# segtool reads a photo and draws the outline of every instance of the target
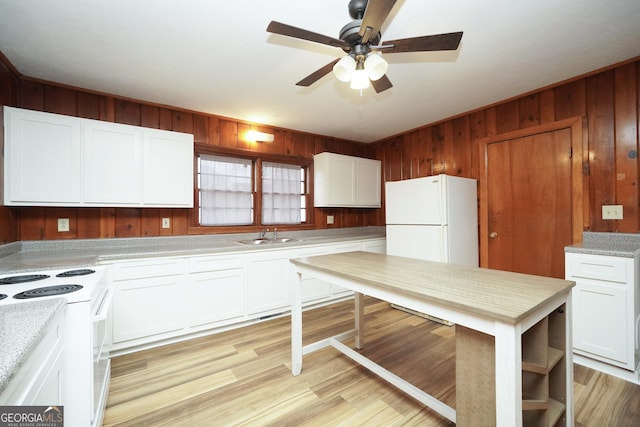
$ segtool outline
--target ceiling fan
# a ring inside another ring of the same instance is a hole
[[[348,55],[327,64],[296,83],[299,86],[309,86],[332,71],[339,80],[351,83],[351,88],[360,89],[368,88],[370,81],[377,94],[393,86],[385,73],[388,65],[377,52],[384,53],[453,50],[458,49],[463,33],[457,32],[385,41],[380,45],[381,36],[380,29],[397,0],[351,0],[348,5],[349,13],[353,20],[341,29],[338,39],[271,20],[267,28],[268,32],[323,44],[343,49]]]

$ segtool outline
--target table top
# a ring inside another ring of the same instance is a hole
[[[375,287],[395,292],[428,302],[440,304],[482,316],[511,323],[517,323],[546,303],[562,294],[569,294],[576,282],[559,279],[494,270],[456,265],[366,252],[350,252],[293,259],[290,261],[296,265]]]

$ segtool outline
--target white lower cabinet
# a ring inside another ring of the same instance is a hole
[[[114,298],[113,325],[113,344],[117,349],[118,343],[165,334],[182,329],[184,325],[184,284],[185,280],[183,259],[156,258],[148,260],[123,263],[118,263],[113,266],[113,280],[116,286]]]
[[[638,361],[636,349],[636,325],[638,321],[638,304],[637,279],[634,271],[637,260],[630,258],[571,253],[566,253],[566,279],[575,281],[576,285],[572,292],[573,310],[573,345],[575,353],[630,370],[634,370]]]
[[[314,277],[307,277],[303,276],[301,280],[302,300],[303,304],[310,303],[330,297],[331,293],[331,284]],[[301,249],[296,255],[296,257],[308,257],[328,254],[331,251],[327,248],[316,248],[312,249]],[[291,271],[290,276],[292,277],[294,271],[293,264],[289,263]]]
[[[153,258],[115,262],[110,270],[110,279],[115,288],[111,329],[112,333],[112,352],[123,353],[144,346],[150,346],[192,335],[207,333],[218,328],[228,329],[271,316],[283,314],[290,310],[294,269],[291,258],[364,250],[380,250],[385,248],[385,239],[381,238],[362,241],[331,243],[281,249],[257,249],[253,251],[184,257]],[[321,280],[302,277],[303,302],[305,306],[324,304],[351,296],[352,292]]]
[[[290,286],[291,274],[291,269],[289,260],[292,255],[292,251],[264,251],[249,254],[247,261],[247,311],[249,315],[259,313],[275,313],[289,308],[291,303],[291,290]]]
[[[239,256],[204,256],[189,258],[189,275],[187,285],[187,298],[185,308],[187,326],[191,328],[199,328],[208,327],[212,325],[231,322],[245,315],[246,289],[243,259]]]
[[[386,254],[386,239],[378,239],[375,240],[363,242],[362,251],[382,254]]]
[[[29,357],[23,364],[14,377],[0,396],[0,401],[4,405],[62,405],[62,378],[64,374],[64,363],[63,354],[64,350],[63,337],[64,332],[63,327],[65,309],[60,309],[52,321],[46,334]]]

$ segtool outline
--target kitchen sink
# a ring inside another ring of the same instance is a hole
[[[260,238],[238,241],[237,243],[248,245],[252,245],[273,244],[284,243],[298,241],[297,239],[289,238],[283,238],[270,239],[266,238]]]

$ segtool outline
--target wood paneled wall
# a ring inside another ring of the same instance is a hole
[[[28,109],[153,128],[193,133],[196,143],[205,144],[246,151],[263,152],[288,156],[309,157],[324,151],[367,157],[371,151],[370,145],[266,126],[254,126],[259,130],[275,133],[275,141],[271,144],[251,144],[241,136],[251,128],[251,124],[232,119],[100,94],[12,75],[7,69],[0,77],[3,86],[9,85],[15,95],[1,98],[0,103]],[[183,235],[194,233],[190,219],[194,217],[191,209],[117,208],[97,208],[1,207],[0,212],[0,240],[4,243],[19,240],[40,240]],[[314,209],[315,228],[364,226],[376,224],[377,216],[374,209]],[[57,232],[57,221],[59,217],[70,218],[70,231],[62,233]],[[172,225],[170,229],[161,229],[162,217],[170,217]],[[326,215],[334,215],[334,224],[326,225]]]
[[[275,143],[251,147],[239,137],[251,125],[237,120],[120,98],[33,80],[16,75],[8,68],[0,66],[0,104],[128,124],[194,133],[196,142],[244,150],[262,150],[283,155],[308,156],[325,151],[382,159],[385,180],[399,180],[442,173],[477,178],[479,173],[478,142],[480,138],[572,117],[583,117],[588,125],[587,157],[584,168],[588,184],[584,190],[588,199],[588,229],[592,231],[639,232],[640,228],[638,170],[638,127],[640,111],[640,63],[637,59],[618,66],[433,124],[429,125],[371,144],[362,144],[266,126],[260,129],[275,133]],[[0,207],[0,241],[151,236],[187,234],[191,211],[187,209],[67,208],[12,208]],[[384,209],[315,209],[315,228],[384,225]],[[623,204],[625,219],[614,221],[601,219],[602,204]],[[68,233],[57,233],[57,217],[70,217],[72,230]],[[161,217],[172,217],[172,229],[166,230],[160,227]],[[334,215],[335,225],[326,225],[326,215]]]
[[[16,105],[18,100],[18,81],[15,70],[11,69],[7,64],[9,63],[0,51],[0,105]],[[19,240],[19,230],[17,214],[15,210],[0,206],[0,243],[11,242]],[[0,152],[4,154],[4,133],[0,131]],[[3,161],[0,161],[0,177],[4,176],[4,170]],[[0,186],[0,202],[4,196],[2,186]],[[0,124],[3,124],[3,114],[0,114]]]
[[[588,227],[590,231],[635,233],[640,231],[638,169],[638,130],[640,110],[640,61],[636,59],[632,61],[548,88],[431,125],[410,131],[374,144],[374,157],[383,160],[385,180],[398,180],[444,173],[479,179],[478,139],[503,133],[573,117],[584,117],[588,126],[584,172],[587,176],[588,188],[583,189],[588,200]],[[624,220],[602,220],[601,205],[619,204],[624,206]]]

